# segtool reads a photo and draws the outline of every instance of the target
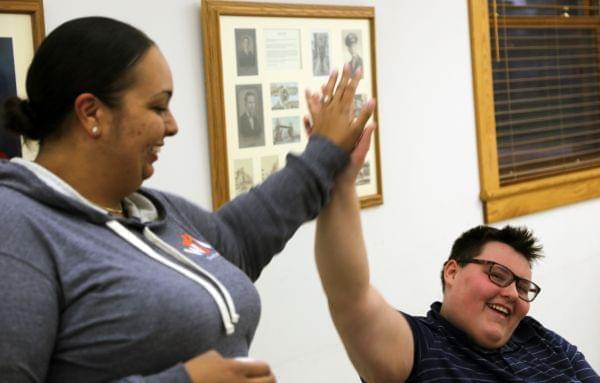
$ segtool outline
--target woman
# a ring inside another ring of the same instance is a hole
[[[309,99],[315,132],[302,156],[289,156],[287,166],[257,187],[211,214],[177,196],[141,187],[142,182],[153,174],[153,166],[167,137],[177,134],[177,125],[168,107],[174,88],[169,68],[158,47],[138,29],[111,19],[95,17],[72,20],[55,29],[40,46],[29,69],[27,81],[28,101],[11,98],[4,103],[6,125],[15,132],[42,143],[35,163],[18,159],[0,162],[0,244],[0,381],[71,382],[274,382],[274,377],[266,363],[234,358],[246,356],[260,315],[260,301],[252,283],[274,254],[279,252],[300,224],[316,216],[327,199],[335,174],[343,168],[372,110],[366,107],[357,121],[351,117],[353,98],[359,77],[351,78],[347,66],[335,91],[337,75],[333,73],[324,89],[327,103],[321,103],[314,94]]]

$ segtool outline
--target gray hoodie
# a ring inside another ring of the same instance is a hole
[[[315,217],[328,198],[334,176],[347,162],[348,155],[324,138],[316,136],[311,138],[305,152],[299,156],[289,155],[286,166],[263,183],[212,214],[175,195],[144,188],[128,197],[125,204],[129,217],[115,219],[88,201],[51,173],[35,164],[22,161],[0,161],[0,382],[190,382],[182,363],[213,348],[226,357],[246,356],[260,316],[260,300],[252,283],[302,223]]]

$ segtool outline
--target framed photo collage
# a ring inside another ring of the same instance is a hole
[[[352,72],[361,69],[363,76],[356,93],[354,104],[356,114],[368,99],[375,96],[375,78],[373,9],[368,7],[338,7],[224,2],[205,0],[203,4],[204,49],[212,164],[213,204],[215,208],[256,185],[283,166],[287,153],[303,151],[308,139],[301,120],[308,113],[304,95],[305,89],[318,90],[335,67],[340,70],[347,62]],[[364,166],[357,180],[357,189],[363,207],[382,203],[378,145],[376,134]]]

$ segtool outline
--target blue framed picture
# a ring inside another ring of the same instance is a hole
[[[8,97],[17,96],[22,99],[26,99],[26,80],[27,70],[32,59],[35,51],[43,39],[44,35],[43,0],[32,0],[8,1],[0,0],[0,116],[3,112],[2,107]],[[23,147],[19,136],[7,130],[0,118],[0,160],[20,156],[29,159],[34,159],[38,146],[33,142]]]
[[[0,106],[9,96],[16,96],[17,92],[16,87],[15,62],[14,60],[13,41],[12,37],[0,37]],[[21,149],[20,138],[16,135],[6,130],[0,119],[0,158],[6,159],[21,155]]]

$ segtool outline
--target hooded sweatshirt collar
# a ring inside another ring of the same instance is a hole
[[[19,158],[13,158],[11,161],[0,161],[0,184],[30,196],[34,199],[56,208],[87,216],[89,220],[99,223],[103,223],[114,218],[107,213],[103,208],[85,198],[61,178],[39,164]],[[129,218],[142,223],[152,222],[159,219],[159,212],[154,202],[140,191],[132,194],[124,198],[123,204],[128,214]]]
[[[150,191],[144,194],[136,192],[124,198],[123,205],[128,213],[129,218],[113,217],[100,207],[87,199],[56,175],[38,164],[20,159],[0,162],[0,187],[10,188],[44,204],[69,213],[83,215],[92,222],[105,226],[142,253],[165,266],[170,268],[196,283],[208,292],[217,306],[227,335],[233,334],[239,318],[231,293],[227,289],[217,278],[197,263],[191,260],[151,230],[150,226],[167,225],[164,209],[158,199],[153,198]],[[131,226],[141,230],[136,233],[130,230]]]

